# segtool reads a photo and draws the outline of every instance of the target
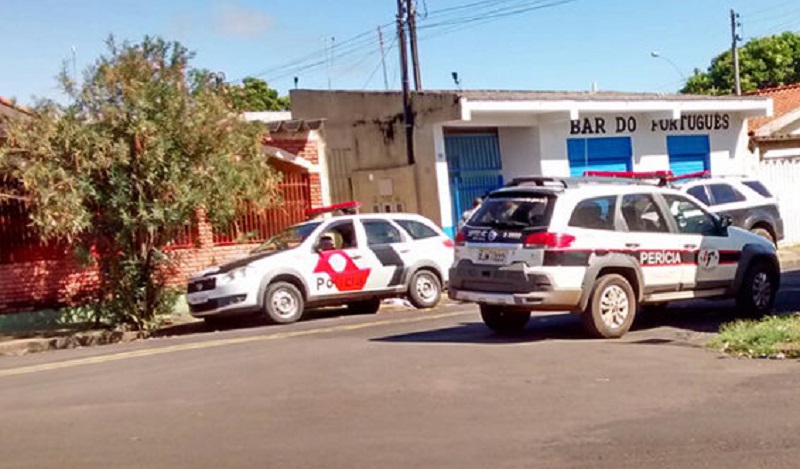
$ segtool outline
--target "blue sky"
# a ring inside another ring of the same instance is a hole
[[[0,0],[0,15],[3,25],[0,54],[0,94],[29,104],[34,96],[60,98],[54,78],[64,60],[71,60],[73,45],[78,70],[92,62],[104,49],[104,38],[112,32],[117,38],[137,40],[147,33],[177,40],[198,53],[194,65],[222,72],[231,80],[257,74],[284,93],[293,86],[293,77],[298,75],[300,88],[327,88],[329,78],[333,89],[384,89],[376,27],[394,21],[395,0],[47,0]],[[485,22],[459,23],[465,17],[501,8],[553,3],[558,0],[420,0],[420,49],[424,86],[429,89],[454,88],[450,72],[457,71],[465,88],[573,90],[588,90],[595,81],[601,90],[672,92],[681,87],[682,74],[689,75],[695,67],[706,68],[712,56],[730,46],[729,8],[740,11],[744,39],[800,28],[800,4],[793,0],[578,0]],[[390,87],[399,89],[398,54],[393,48],[385,56]],[[393,24],[384,29],[386,47],[395,46]],[[285,64],[305,57],[301,71]],[[324,51],[334,42],[335,59]],[[663,58],[651,58],[650,51],[659,51]],[[468,4],[476,4],[468,9],[451,9]],[[362,33],[366,33],[354,42],[345,41]],[[455,20],[451,26],[436,24]]]

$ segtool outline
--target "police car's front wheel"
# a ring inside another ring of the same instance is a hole
[[[296,286],[287,282],[276,282],[268,287],[265,296],[265,302],[264,309],[267,319],[275,323],[283,324],[292,323],[298,321],[302,316],[304,308],[304,300],[302,294]]]
[[[439,303],[442,293],[442,287],[441,282],[435,273],[427,270],[419,270],[413,275],[409,284],[408,298],[410,303],[417,309],[422,309],[433,308]]]
[[[623,336],[632,325],[636,313],[637,301],[633,289],[627,279],[617,274],[607,274],[596,280],[592,292],[589,305],[582,315],[582,319],[585,329],[592,335],[599,338],[618,338]]]

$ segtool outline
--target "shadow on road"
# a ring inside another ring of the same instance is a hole
[[[441,329],[416,332],[372,339],[377,342],[441,343],[500,344],[527,343],[548,340],[584,340],[589,339],[583,331],[579,316],[567,313],[565,314],[551,314],[532,317],[525,330],[520,334],[509,336],[495,333],[490,330],[481,322],[462,323],[457,326]]]
[[[379,342],[502,344],[534,342],[548,340],[585,340],[589,339],[583,330],[580,319],[576,314],[552,314],[534,315],[525,330],[520,335],[506,336],[492,332],[480,322],[466,323],[454,327],[403,334],[373,339]],[[739,317],[733,300],[717,301],[699,301],[681,302],[661,310],[651,311],[640,309],[631,331],[645,331],[663,327],[700,333],[717,333],[722,325]],[[782,286],[776,299],[775,314],[787,314],[797,312],[800,307],[800,271],[793,271],[782,274]],[[649,343],[655,345],[673,343],[671,339],[644,339],[638,343]]]
[[[219,331],[253,329],[268,326],[279,326],[268,321],[261,316],[250,316],[234,317],[221,319],[210,324],[204,321],[195,321],[190,323],[178,324],[161,328],[152,335],[155,337],[180,336],[194,334],[215,332]],[[345,308],[327,308],[307,311],[302,318],[302,322],[305,322],[346,316],[355,316],[358,314],[347,313]]]

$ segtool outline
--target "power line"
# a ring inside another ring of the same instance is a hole
[[[385,58],[388,54],[395,46],[397,42],[397,37],[395,36],[388,46],[384,51],[377,64],[369,75],[367,79],[361,89],[366,89],[383,64],[384,64]],[[388,79],[387,81],[387,89],[388,87]]]

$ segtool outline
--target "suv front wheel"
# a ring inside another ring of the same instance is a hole
[[[778,287],[778,282],[779,274],[774,267],[765,261],[757,261],[749,267],[744,277],[736,299],[737,306],[745,315],[758,317],[763,316],[771,311],[774,303]]]
[[[594,284],[588,308],[582,314],[582,319],[585,329],[592,335],[599,338],[620,338],[630,329],[636,313],[637,301],[634,291],[627,279],[617,274],[607,274],[597,279]]]
[[[522,332],[530,318],[531,312],[525,312],[515,311],[505,306],[495,305],[480,304],[480,310],[483,321],[488,328],[496,332],[504,334],[514,334]]]

